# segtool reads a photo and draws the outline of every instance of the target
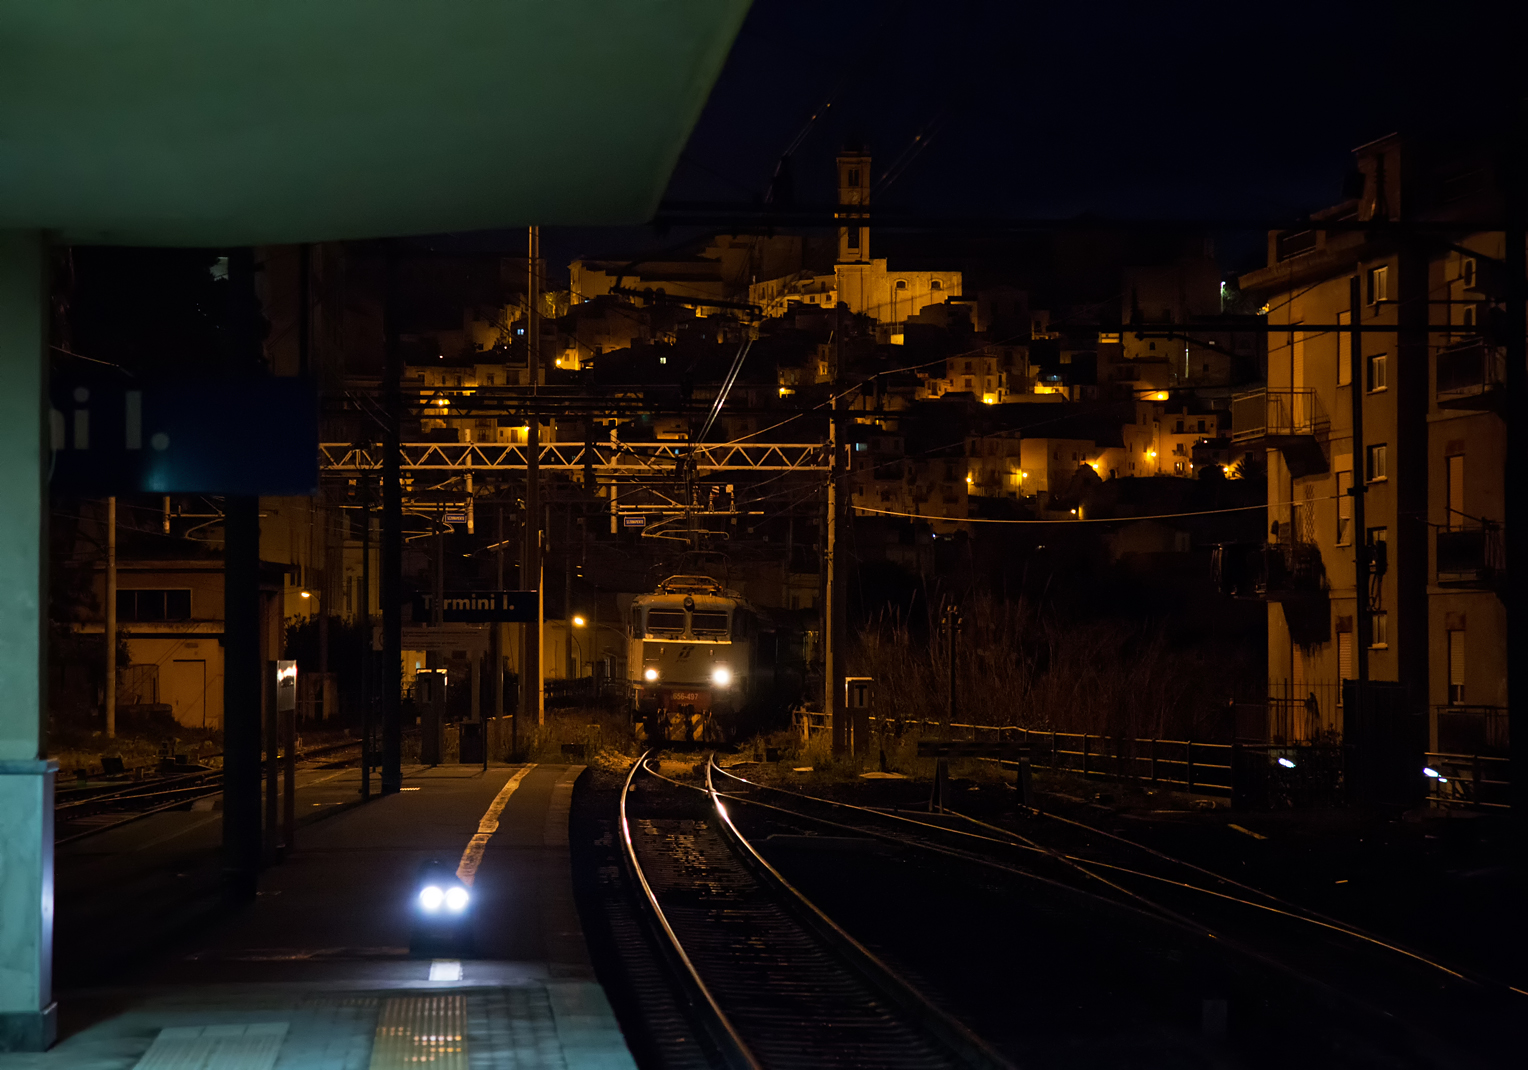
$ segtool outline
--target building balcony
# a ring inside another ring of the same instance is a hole
[[[1505,707],[1477,705],[1447,705],[1432,707],[1437,727],[1437,753],[1459,755],[1506,755],[1509,751],[1508,711]]]
[[[1313,543],[1281,542],[1252,547],[1232,544],[1216,546],[1212,563],[1215,581],[1223,593],[1238,598],[1270,602],[1289,602],[1319,599],[1326,595],[1327,587],[1324,567],[1318,547]]]
[[[1308,388],[1263,388],[1232,396],[1232,442],[1242,447],[1277,449],[1283,454],[1292,474],[1298,477],[1324,473],[1330,468],[1326,450],[1329,420],[1316,390]]]
[[[1437,585],[1447,587],[1497,589],[1505,582],[1506,572],[1504,532],[1498,524],[1486,523],[1478,526],[1458,529],[1441,529],[1436,532],[1436,551]]]
[[[1499,410],[1504,400],[1506,367],[1502,347],[1488,345],[1479,338],[1446,347],[1437,353],[1435,401],[1440,408],[1453,409]]]

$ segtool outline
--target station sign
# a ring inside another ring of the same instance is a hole
[[[442,621],[448,623],[535,622],[538,616],[538,591],[444,591],[442,606]],[[421,594],[414,597],[414,616],[416,623],[427,623],[434,620],[434,594]]]
[[[111,371],[55,373],[50,380],[51,487],[56,493],[85,495],[198,493],[240,495],[311,495],[318,488],[317,397],[311,380],[287,377],[145,382]]]

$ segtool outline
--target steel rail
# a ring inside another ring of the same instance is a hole
[[[1012,1070],[1014,1065],[951,1015],[939,1008],[827,915],[767,861],[737,827],[715,788],[711,770],[718,769],[712,754],[706,764],[706,789],[728,840],[738,858],[755,877],[774,890],[781,901],[821,939],[833,947],[857,975],[968,1066]]]
[[[1003,840],[915,819],[902,814],[864,807],[747,780],[718,766],[723,774],[749,786],[836,807],[865,812],[883,818],[952,835],[1050,856],[1143,902],[1153,901],[1103,879],[1085,867],[1095,867],[1170,885],[1335,932],[1410,959],[1458,980],[1485,988],[1503,984],[1465,974],[1417,952],[1245,884],[1087,824],[1063,817],[1056,819],[1108,837],[1266,899],[1278,906],[1261,903],[1200,885],[1096,859],[1074,855],[1041,845],[1015,831],[990,824],[947,808],[947,814],[1005,836]],[[996,864],[1018,874],[1025,871]],[[838,825],[845,829],[859,826]]]
[[[642,868],[631,833],[627,802],[638,772],[643,770],[652,751],[647,751],[634,763],[621,791],[618,815],[624,858],[629,874],[642,890],[648,918],[657,931],[655,935],[665,958],[669,960],[699,1024],[718,1047],[718,1052],[729,1067],[762,1070],[761,1066],[722,1009],[682,945]]]

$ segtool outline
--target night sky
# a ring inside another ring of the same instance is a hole
[[[868,142],[875,156],[875,181],[921,130],[934,130],[927,145],[876,200],[934,215],[985,213],[1023,217],[1065,217],[1087,212],[1125,216],[1286,218],[1336,201],[1353,147],[1399,129],[1490,122],[1508,101],[1515,35],[1510,5],[1476,0],[1436,5],[1291,1],[1279,5],[951,2],[924,5],[900,0],[757,0],[671,181],[669,199],[751,202],[764,196],[780,155],[824,102],[833,101],[796,150],[792,168],[797,203],[822,203],[833,196],[832,156],[848,139]],[[548,259],[649,245],[651,232],[548,234]]]

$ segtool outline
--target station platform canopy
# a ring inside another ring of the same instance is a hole
[[[222,246],[352,239],[529,225],[637,223],[649,219],[749,7],[746,0],[134,0],[0,0],[0,229],[45,230],[64,243],[184,246]]]

